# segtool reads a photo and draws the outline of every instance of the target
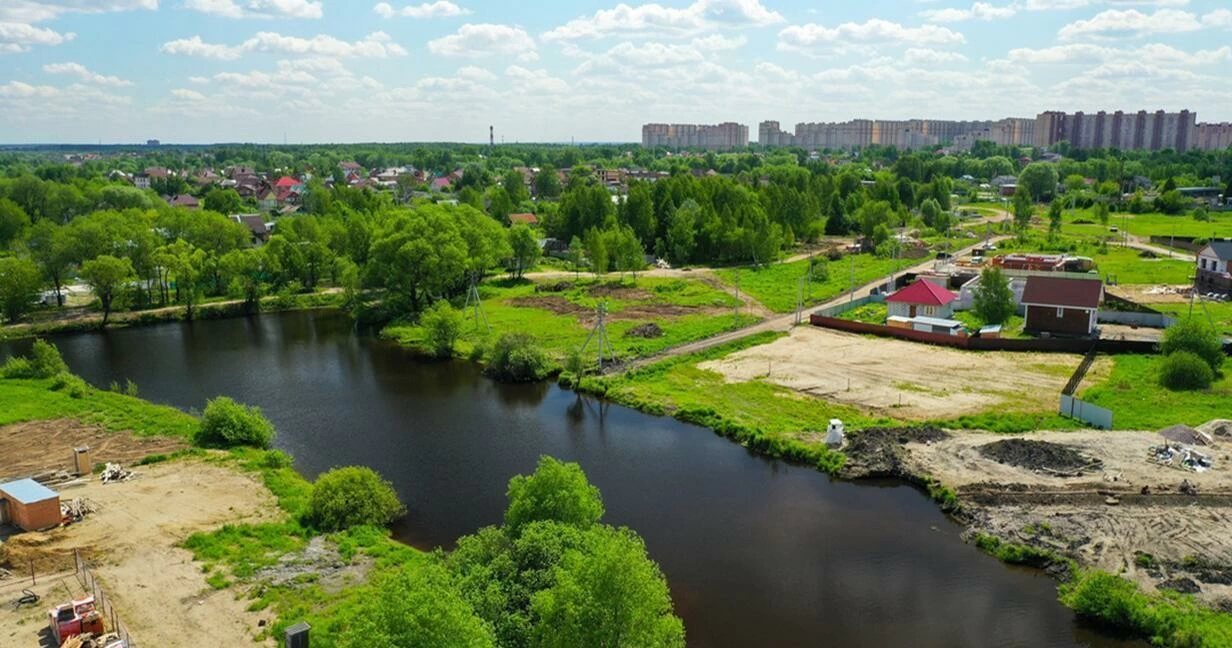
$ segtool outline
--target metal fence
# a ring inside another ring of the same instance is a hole
[[[1061,394],[1060,399],[1059,414],[1080,420],[1094,427],[1102,429],[1111,429],[1113,422],[1113,411],[1091,404],[1069,395]]]
[[[79,550],[74,550],[75,572],[78,581],[84,589],[94,597],[96,609],[102,613],[108,631],[117,634],[128,648],[136,648],[137,644],[133,640],[128,630],[123,624],[110,600],[107,596],[104,589],[94,576],[83,558]]]
[[[1113,311],[1100,310],[1097,314],[1097,321],[1101,323],[1110,323],[1151,328],[1166,328],[1174,323],[1176,319],[1170,316],[1160,313]]]
[[[868,304],[871,303],[885,303],[887,295],[883,293],[872,295],[868,295],[835,305],[828,308],[819,309],[813,313],[819,315],[826,317],[834,317]]]

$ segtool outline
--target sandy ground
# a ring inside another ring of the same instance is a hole
[[[32,559],[43,574],[72,568],[72,550],[81,549],[134,639],[141,646],[182,646],[186,637],[192,637],[195,645],[224,646],[251,646],[262,614],[245,611],[246,601],[236,600],[233,592],[211,590],[200,567],[179,544],[193,532],[212,530],[225,524],[255,522],[270,518],[278,509],[271,495],[253,476],[201,462],[181,461],[140,468],[140,477],[130,482],[105,485],[96,480],[61,493],[63,498],[83,497],[97,504],[99,510],[80,523],[45,532],[14,535],[4,546],[13,565],[25,565]],[[48,606],[56,604],[63,595],[43,600],[38,610],[14,618],[10,597],[0,590],[0,647],[33,645]]]
[[[1190,298],[1188,294],[1184,292],[1191,287],[1187,285],[1158,285],[1131,284],[1127,285],[1108,286],[1107,290],[1110,294],[1143,304],[1187,303]]]
[[[1056,408],[1058,395],[1081,360],[1080,355],[963,351],[893,339],[869,337],[807,326],[793,329],[790,336],[699,365],[703,368],[721,373],[728,381],[738,382],[761,379],[805,393],[908,420],[946,418],[989,410],[1003,406],[1015,411],[1050,410]],[[1099,359],[1086,380],[1098,380],[1110,367],[1108,359]]]
[[[1214,448],[1198,448],[1215,458],[1213,469],[1199,473],[1150,462],[1148,449],[1164,442],[1155,432],[1038,432],[1021,438],[1065,444],[1103,462],[1102,466],[1079,477],[1060,477],[1043,472],[1001,464],[980,454],[978,447],[1010,436],[956,432],[952,438],[928,444],[909,443],[907,465],[916,474],[932,474],[957,491],[961,500],[975,509],[973,528],[1018,542],[1046,546],[1075,558],[1087,565],[1125,575],[1150,588],[1174,578],[1188,578],[1200,585],[1200,597],[1215,604],[1232,599],[1232,453],[1232,438],[1223,437]],[[1192,569],[1182,563],[1196,558],[1220,565],[1211,572]],[[1135,563],[1136,551],[1152,555],[1158,564],[1148,568]],[[1182,495],[1179,485],[1185,480],[1197,487],[1197,495]]]
[[[163,437],[135,437],[129,434],[115,434],[97,426],[84,424],[74,420],[63,419],[14,424],[0,427],[0,481],[25,477],[48,471],[72,469],[73,465],[73,447],[89,446],[91,450],[91,462],[96,463],[116,462],[127,465],[151,454],[170,453],[185,448],[188,444],[181,440]]]

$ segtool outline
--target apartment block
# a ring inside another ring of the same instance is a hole
[[[1221,150],[1232,147],[1232,123],[1226,122],[1219,123],[1201,123],[1196,126],[1193,142],[1196,149],[1205,150]]]
[[[749,140],[749,131],[748,126],[732,122],[725,122],[715,125],[650,123],[642,126],[642,146],[648,148],[703,148],[713,150],[726,150],[747,147]]]
[[[1150,112],[1144,110],[1134,113],[1100,111],[1096,113],[1047,111],[1036,116],[1035,147],[1049,147],[1061,141],[1067,141],[1076,148],[1103,148],[1161,150],[1172,149],[1182,152],[1195,147],[1196,128],[1196,114],[1186,109],[1174,114],[1161,110]]]
[[[794,146],[813,149],[825,148],[838,149],[860,148],[875,144],[903,149],[916,149],[948,143],[964,143],[968,146],[977,139],[988,139],[1008,145],[1031,145],[1034,140],[1035,120],[1009,118],[997,121],[966,121],[914,119],[908,120],[876,120],[858,119],[845,122],[813,123],[800,123],[796,125],[794,134],[783,131],[778,121],[764,121],[759,124],[759,143],[765,146]]]

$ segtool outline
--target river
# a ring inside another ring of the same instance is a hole
[[[410,512],[394,533],[416,548],[450,547],[459,536],[501,521],[507,482],[513,475],[531,472],[543,453],[579,463],[604,496],[607,523],[637,529],[665,572],[691,646],[1133,646],[1087,629],[1056,601],[1055,582],[1041,573],[1006,566],[959,540],[961,528],[948,520],[922,492],[901,483],[834,482],[814,469],[759,457],[705,429],[582,397],[551,384],[503,385],[487,380],[469,362],[424,363],[388,342],[354,332],[346,317],[328,312],[295,312],[236,319],[167,324],[55,338],[72,370],[99,387],[132,378],[146,399],[199,411],[207,399],[222,393],[261,407],[278,428],[277,446],[294,455],[297,469],[310,478],[336,465],[367,464],[392,480]],[[0,346],[0,356],[29,347],[27,342]]]

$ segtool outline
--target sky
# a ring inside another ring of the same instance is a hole
[[[760,120],[778,120],[788,132],[799,122],[876,118],[990,119],[1033,116],[1043,110],[1195,110],[1199,121],[1232,121],[1232,0],[814,0],[662,0],[648,3],[607,0],[388,0],[0,0],[0,143],[134,143],[156,138],[168,143],[254,142],[486,141],[490,124],[502,142],[638,141],[643,122],[745,123],[754,140]]]

